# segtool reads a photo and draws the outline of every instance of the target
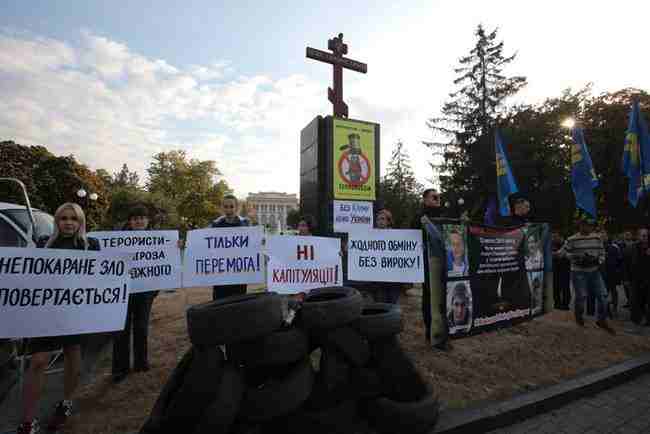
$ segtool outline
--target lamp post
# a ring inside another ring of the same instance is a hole
[[[92,193],[88,194],[88,193],[83,187],[76,191],[77,196],[80,200],[80,205],[84,208],[90,208],[90,205],[98,200],[99,197],[97,193]],[[83,210],[86,212],[86,209]]]

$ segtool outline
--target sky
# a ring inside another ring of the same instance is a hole
[[[4,0],[0,1],[0,138],[26,145],[42,144],[58,156],[72,154],[89,168],[116,171],[125,163],[144,178],[153,154],[183,148],[191,158],[215,160],[224,178],[240,198],[257,191],[299,192],[299,131],[318,115],[332,114],[326,88],[331,85],[331,66],[305,58],[305,46],[327,50],[327,40],[341,32],[349,48],[348,57],[368,64],[368,74],[344,71],[344,97],[350,109],[350,118],[380,123],[382,173],[395,143],[401,139],[410,155],[417,178],[429,186],[431,152],[420,142],[435,139],[426,125],[427,118],[435,117],[452,89],[456,61],[472,48],[476,26],[497,27],[507,54],[518,52],[517,59],[505,72],[509,75],[526,75],[529,85],[509,102],[534,103],[593,82],[596,93],[632,86],[650,91],[650,54],[647,49],[647,24],[650,17],[650,3],[644,0],[523,2],[507,0],[405,1],[341,1],[315,2],[295,1],[137,0],[72,0],[56,2],[47,0]]]

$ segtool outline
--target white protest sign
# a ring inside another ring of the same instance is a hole
[[[263,235],[262,227],[256,226],[254,227],[210,228],[189,231],[187,237],[187,247],[184,260],[184,287],[215,285],[246,284],[264,283],[264,259],[261,252]]]
[[[90,251],[24,248],[0,248],[0,338],[11,338],[51,336],[116,331],[124,328],[127,310],[130,278],[128,271],[128,255],[119,255]]]
[[[348,254],[348,276],[350,280],[363,281],[392,282],[424,282],[424,267],[422,254],[422,235],[420,230],[393,230],[373,229],[366,232],[356,232],[349,235]]]
[[[333,200],[333,218],[334,232],[343,233],[353,232],[359,230],[367,230],[373,227],[373,202]]]
[[[269,291],[288,294],[304,292],[314,288],[329,286],[342,286],[342,266],[340,252],[340,240],[336,238],[331,238],[307,236],[270,236],[267,241],[269,259],[267,279],[267,287]]]
[[[165,289],[173,289],[181,287],[181,263],[180,250],[178,246],[178,231],[146,231],[114,231],[90,232],[88,236],[98,239],[102,251],[130,254],[132,258],[129,271],[132,279],[131,284],[131,293],[135,293]]]

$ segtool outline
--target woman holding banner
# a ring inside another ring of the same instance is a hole
[[[367,291],[374,301],[382,303],[398,304],[401,291],[405,288],[406,284],[402,283],[388,282],[372,282],[367,285],[368,290]],[[382,209],[377,213],[375,221],[377,229],[393,229],[393,217],[391,212],[387,209]]]
[[[133,337],[133,371],[138,372],[145,372],[149,371],[148,352],[148,330],[150,313],[154,299],[158,295],[158,291],[152,291],[130,294],[129,296],[127,316],[124,330],[116,333],[113,343],[112,374],[113,383],[119,383],[128,375],[130,368],[130,350],[131,334]],[[129,212],[127,222],[123,230],[127,231],[134,230],[149,230],[149,213],[146,207],[142,205],[136,205]]]
[[[36,414],[43,384],[45,371],[48,365],[50,352],[63,348],[64,356],[64,399],[58,402],[48,425],[49,431],[57,431],[64,425],[72,410],[72,396],[78,384],[81,365],[81,335],[67,335],[63,336],[32,338],[28,340],[27,351],[31,356],[30,365],[26,373],[23,394],[23,422],[16,430],[16,434],[34,434],[40,432],[39,426]],[[86,237],[86,224],[84,212],[79,205],[72,203],[65,203],[56,210],[54,217],[55,222],[53,235],[39,240],[38,247],[61,249],[92,250],[100,250],[99,242],[95,239]]]

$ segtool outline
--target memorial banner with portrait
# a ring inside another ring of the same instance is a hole
[[[516,229],[480,225],[442,224],[441,231],[444,247],[444,285],[446,305],[445,312],[449,334],[455,337],[476,333],[493,328],[515,323],[543,313],[544,269],[544,241],[548,234],[548,226],[544,224],[529,224]]]
[[[375,124],[335,118],[333,122],[333,192],[334,199],[346,199],[372,201],[376,200],[375,184],[376,174],[375,149]]]

